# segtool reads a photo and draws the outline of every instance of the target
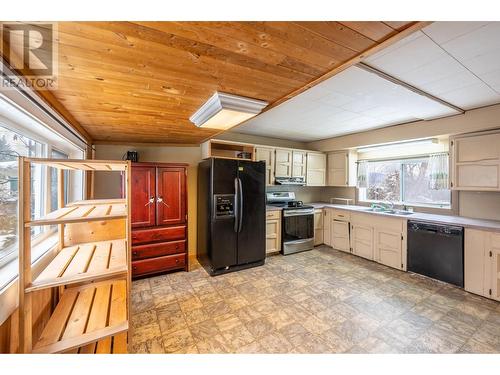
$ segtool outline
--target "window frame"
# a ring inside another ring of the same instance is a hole
[[[85,151],[74,145],[69,142],[66,147],[58,142],[54,142],[28,129],[20,124],[16,124],[0,115],[0,126],[8,130],[28,138],[33,141],[40,143],[43,149],[41,157],[47,157],[52,154],[52,149],[64,154],[71,158],[71,154],[81,153],[81,157],[85,159]],[[57,228],[48,228],[32,238],[32,244],[33,248],[37,248],[38,251],[33,253],[32,263],[34,264],[47,254],[53,248],[53,244],[50,239],[54,236]],[[43,210],[42,214],[50,213],[51,205],[50,189],[51,185],[51,174],[48,166],[40,166],[40,170],[42,183],[40,187],[43,200],[41,204]],[[19,257],[19,250],[18,241],[12,245],[13,251],[0,259],[0,272]],[[0,284],[0,295],[19,277],[17,273]],[[68,193],[72,192],[72,189],[76,188],[73,183],[73,178],[68,178]],[[83,173],[79,185],[83,190],[85,183]],[[75,176],[78,180],[81,176]],[[44,242],[48,243],[44,247]]]
[[[447,189],[450,191],[450,200],[448,205],[438,204],[427,204],[406,202],[403,200],[404,196],[404,167],[405,161],[416,160],[421,160],[430,157],[431,154],[421,154],[417,155],[413,155],[405,157],[375,158],[377,159],[364,159],[358,160],[357,165],[358,166],[360,162],[400,162],[400,173],[399,200],[393,203],[399,205],[403,205],[415,207],[420,207],[433,209],[452,210],[453,208],[453,195],[451,189]],[[361,199],[361,188],[356,187],[357,192],[356,197],[357,202],[362,203],[383,203],[388,201],[386,200],[379,200]],[[447,173],[450,174],[450,166]],[[447,153],[449,158],[449,152],[445,152]]]

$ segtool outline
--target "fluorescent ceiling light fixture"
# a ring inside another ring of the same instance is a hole
[[[190,121],[198,127],[209,128],[223,130],[231,128],[255,116],[261,112],[263,108],[267,106],[268,102],[250,98],[229,94],[220,92],[216,92],[211,98],[190,117]]]
[[[395,149],[405,147],[409,147],[425,145],[435,144],[439,143],[437,138],[430,138],[428,139],[424,139],[411,141],[399,142],[384,144],[377,145],[357,148],[357,153],[365,153],[375,151],[379,151]]]

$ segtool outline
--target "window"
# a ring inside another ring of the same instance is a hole
[[[451,193],[447,186],[448,170],[448,154],[440,154],[414,158],[377,161],[360,161],[358,172],[359,200],[371,202],[376,201],[385,201],[402,204],[449,208],[451,204]]]
[[[0,211],[2,214],[0,217],[0,265],[11,258],[13,254],[17,255],[17,213],[18,191],[18,164],[17,157],[20,156],[44,157],[45,146],[41,143],[12,131],[4,127],[0,126]],[[44,212],[44,186],[42,182],[44,178],[41,165],[32,169],[32,180],[31,184],[32,190],[32,218],[40,217]],[[32,235],[35,238],[43,232],[44,227],[39,227],[32,230]]]
[[[18,203],[18,156],[64,158],[69,158],[69,151],[61,151],[43,138],[37,139],[33,134],[27,135],[21,130],[15,127],[7,127],[0,123],[0,262],[0,290],[17,276],[18,240],[18,219],[17,215]],[[50,168],[37,164],[33,164],[31,172],[31,215],[34,220],[57,208],[57,172],[54,168]],[[31,230],[33,250],[32,255],[32,261],[35,262],[55,244],[55,235],[56,226],[35,226]],[[82,197],[82,173],[65,171],[64,184],[66,203],[70,194],[70,199],[76,199]],[[82,157],[81,151],[75,149],[72,155]]]
[[[58,203],[57,188],[58,184],[57,175],[57,170],[54,168],[50,168],[50,203],[51,211],[58,209]],[[65,204],[69,203],[68,202],[68,191],[69,171],[65,170],[64,172],[64,192]],[[69,159],[68,155],[63,152],[59,151],[55,149],[52,149],[51,154],[51,158],[64,159]]]

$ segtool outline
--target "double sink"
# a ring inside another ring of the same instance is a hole
[[[404,215],[404,216],[413,214],[414,213],[406,210],[401,210],[378,205],[372,205],[372,206],[364,210],[365,211],[375,212],[388,214],[397,215]]]

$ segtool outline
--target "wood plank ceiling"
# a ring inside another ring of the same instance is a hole
[[[118,142],[135,143],[139,142],[196,144],[218,133],[212,129],[198,129],[188,119],[216,90],[265,100],[272,104],[281,102],[293,93],[356,57],[366,53],[381,43],[396,41],[399,33],[416,26],[414,22],[132,22],[60,22],[58,26],[59,38],[59,67],[58,88],[44,98],[61,112],[66,111],[90,136],[95,143]]]

